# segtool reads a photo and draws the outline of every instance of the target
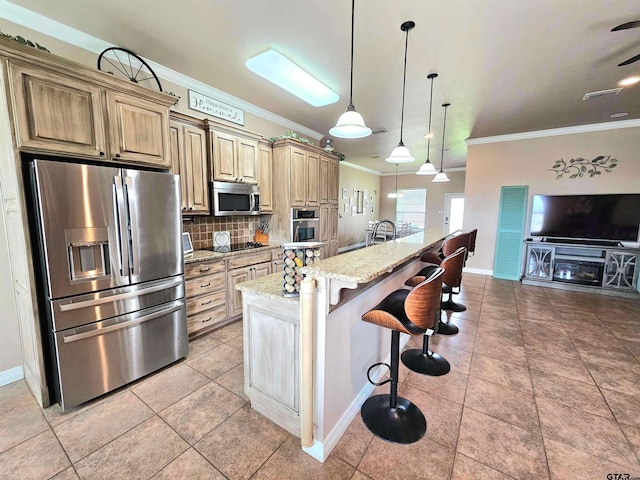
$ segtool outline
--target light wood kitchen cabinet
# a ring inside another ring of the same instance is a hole
[[[319,175],[319,201],[321,205],[324,204],[329,203],[329,167],[330,161],[328,157],[323,156],[320,158]]]
[[[338,204],[339,178],[339,160],[334,156],[321,156],[320,160],[319,179],[319,200],[321,205],[329,203],[334,204]]]
[[[168,108],[141,99],[133,98],[123,94],[106,91],[107,99],[109,123],[109,141],[111,157],[115,160],[170,167],[168,127],[169,123]]]
[[[226,280],[228,297],[227,302],[227,314],[230,319],[242,314],[242,296],[240,291],[236,290],[235,286],[240,283],[262,277],[271,273],[272,256],[271,251],[264,251],[258,253],[239,255],[231,257],[227,260],[227,273]]]
[[[256,165],[257,161],[258,145],[258,141],[238,137],[237,145],[238,151],[238,158],[237,163],[238,177],[240,181],[253,184],[257,183]]]
[[[182,209],[183,215],[206,215],[210,214],[209,194],[208,190],[206,130],[194,118],[191,122],[187,116],[176,117],[172,116],[170,124],[171,154],[172,171],[181,175]]]
[[[211,181],[218,181],[242,182],[254,184],[258,183],[256,164],[258,156],[258,142],[261,135],[246,131],[216,124],[209,120],[205,120],[210,132],[211,166]]]
[[[120,161],[166,168],[170,167],[168,116],[170,103],[164,104],[116,91],[60,73],[35,68],[17,63],[10,63],[16,120],[18,147],[74,156],[88,156],[100,159]]]
[[[330,239],[330,226],[329,205],[324,205],[320,207],[320,240],[320,241],[326,244],[325,247],[327,246]]]
[[[330,233],[329,252],[329,256],[335,256],[339,254],[338,249],[339,245],[338,238],[338,231],[339,207],[337,203],[335,204],[331,204],[330,211]]]
[[[86,155],[94,157],[106,157],[106,146],[104,116],[102,104],[102,89],[89,83],[27,66],[13,63],[10,67],[12,77],[16,122],[16,132],[17,146],[52,151],[74,155]]]
[[[339,160],[336,158],[330,158],[329,162],[328,181],[328,193],[329,203],[338,205],[339,199]]]
[[[288,139],[284,139],[273,142],[273,172],[277,172],[272,176],[273,216],[270,223],[272,239],[276,241],[291,241],[291,222],[292,208],[319,207],[321,194],[320,181],[321,158],[326,152],[319,147]],[[327,185],[327,197],[329,191]]]
[[[187,321],[188,337],[193,338],[224,324],[227,319],[227,313],[226,302],[227,296],[225,270],[225,263],[221,260],[212,260],[189,264],[185,268],[185,278]]]
[[[257,170],[257,179],[260,190],[260,213],[273,213],[272,182],[272,148],[270,143],[262,140],[258,145],[258,155],[256,168]]]
[[[315,207],[319,205],[319,178],[320,158],[318,154],[313,153],[297,148],[291,148],[291,207]]]

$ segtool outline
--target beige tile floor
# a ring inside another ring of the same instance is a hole
[[[441,377],[422,376],[401,368],[400,393],[418,405],[428,419],[427,436],[413,445],[398,446],[372,436],[357,416],[324,465],[300,451],[298,439],[252,411],[242,390],[242,328],[239,322],[192,343],[188,358],[148,378],[64,414],[56,407],[41,410],[22,381],[0,388],[0,478],[5,479],[280,479],[572,479],[607,479],[610,473],[629,473],[631,478],[640,476],[640,301],[523,286],[518,283],[465,274],[461,299],[468,311],[449,316],[460,328],[458,336],[435,336],[431,346],[452,363],[451,373]],[[410,340],[412,347],[420,345],[420,337]]]

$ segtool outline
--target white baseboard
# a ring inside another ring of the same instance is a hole
[[[317,460],[323,463],[329,455],[340,439],[355,417],[360,411],[362,405],[374,390],[375,386],[367,382],[351,403],[340,419],[322,442],[315,440],[313,445],[307,448],[302,447],[303,450]],[[388,370],[386,367],[380,366],[373,373],[372,377],[377,383]],[[411,337],[405,334],[401,334],[400,345],[400,352],[405,347]],[[384,363],[390,364],[390,352],[385,359]]]
[[[24,371],[22,366],[18,366],[4,371],[0,371],[0,387],[24,379]]]
[[[493,270],[464,267],[463,272],[471,273],[489,276],[493,276]]]

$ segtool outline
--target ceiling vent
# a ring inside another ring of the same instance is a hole
[[[377,128],[372,130],[372,134],[377,134],[386,133],[389,131],[385,128]]]
[[[624,89],[620,88],[613,88],[615,89],[601,90],[603,91],[590,92],[585,94],[582,99],[584,101],[596,98],[619,95],[618,94]]]

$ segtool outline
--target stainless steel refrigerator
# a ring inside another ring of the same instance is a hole
[[[39,305],[43,311],[43,333],[48,342],[48,370],[56,400],[65,409],[84,402],[150,373],[183,357],[188,353],[183,258],[181,243],[180,190],[178,177],[168,173],[36,159],[29,163],[34,223],[41,275]]]

